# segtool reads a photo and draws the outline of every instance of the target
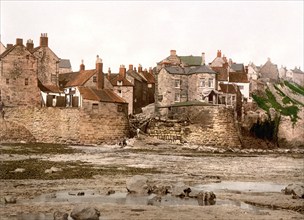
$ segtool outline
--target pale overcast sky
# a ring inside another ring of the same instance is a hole
[[[257,65],[264,64],[269,56],[279,67],[283,65],[293,69],[296,66],[304,66],[303,47],[303,1],[171,1],[16,1],[8,1],[0,0],[1,8],[1,42],[5,45],[9,43],[15,43],[16,38],[23,38],[25,44],[27,39],[33,39],[35,46],[39,45],[40,33],[47,33],[49,38],[49,47],[61,58],[70,59],[74,71],[78,71],[82,58],[87,69],[94,68],[97,53],[103,60],[105,73],[110,66],[113,73],[118,71],[120,64],[137,66],[142,63],[143,68],[155,67],[156,63],[169,55],[171,49],[175,49],[178,55],[189,55],[200,56],[202,52],[206,52],[206,62],[211,62],[215,57],[219,48],[225,56],[236,62],[247,64],[251,60]]]

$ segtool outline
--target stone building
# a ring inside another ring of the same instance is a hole
[[[253,80],[257,80],[259,77],[259,75],[260,67],[255,65],[253,62],[250,62],[247,67],[247,72],[249,81]]]
[[[6,106],[29,105],[34,106],[40,106],[41,100],[40,91],[38,87],[37,68],[37,58],[32,53],[30,48],[23,45],[23,39],[16,39],[16,45],[9,44],[7,48],[0,56],[0,100],[3,101]]]
[[[261,68],[260,71],[260,78],[265,81],[268,82],[277,82],[279,78],[279,74],[278,70],[277,65],[272,63],[269,57],[267,61]]]
[[[113,91],[120,97],[122,98],[129,104],[128,109],[128,114],[133,114],[133,98],[134,86],[126,77],[126,69],[124,65],[121,65],[119,69],[119,73],[117,74],[112,74],[110,68],[108,71],[107,79],[109,80],[113,87]]]
[[[59,62],[59,74],[64,73],[72,72],[72,69],[71,64],[69,59],[60,59]]]
[[[30,50],[37,59],[38,63],[37,64],[38,79],[40,80],[43,85],[54,85],[58,86],[59,63],[60,59],[59,58],[48,46],[48,37],[46,33],[42,34],[41,33],[40,41],[40,45],[34,49],[34,45],[32,41],[28,41],[27,44],[28,49]]]
[[[195,100],[208,103],[217,104],[218,99],[216,90],[217,86],[217,73],[205,64],[205,57],[203,52],[201,58],[190,56],[185,56],[181,58],[177,57],[176,54],[171,52],[171,54],[169,58],[163,60],[162,66],[157,75],[157,103],[157,107],[162,108],[160,111],[161,115],[165,115],[168,113],[168,109],[161,107],[169,107],[177,103],[183,102],[196,101]],[[171,59],[174,63],[181,63],[178,65],[176,65],[166,62]],[[178,59],[172,59],[175,55]]]
[[[143,72],[139,73],[143,75],[143,76],[147,81],[147,100],[148,104],[154,103],[155,99],[155,73],[154,73],[152,68],[150,67],[148,72],[146,69]],[[154,68],[154,71],[156,71],[156,68]]]

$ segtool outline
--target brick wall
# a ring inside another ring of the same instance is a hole
[[[195,144],[209,146],[236,147],[240,147],[241,145],[239,138],[237,129],[234,122],[234,113],[233,109],[217,106],[195,106],[191,107],[180,107],[174,111],[173,116],[178,115],[179,120],[153,120],[149,125],[148,131],[149,135],[161,139],[169,140],[173,142],[177,141],[188,142]]]
[[[124,112],[113,112],[113,105],[105,105],[96,112],[91,112],[76,108],[39,108],[29,107],[7,108],[5,110],[5,120],[0,119],[0,142],[21,141],[33,141],[49,143],[89,144],[116,143],[128,135],[128,121]],[[21,129],[24,133],[18,133]]]

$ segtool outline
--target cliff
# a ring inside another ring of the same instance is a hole
[[[253,94],[254,103],[249,107],[245,105],[245,112],[242,124],[242,129],[245,133],[280,147],[304,147],[304,88],[299,85],[286,81],[275,84],[269,83],[264,91],[258,91]]]

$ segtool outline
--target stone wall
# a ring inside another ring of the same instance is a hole
[[[239,138],[238,130],[234,122],[234,113],[233,109],[222,107],[224,106],[194,106],[190,107],[179,107],[173,114],[180,115],[178,120],[154,120],[150,122],[147,131],[149,135],[161,139],[168,140],[174,142],[188,142],[194,144],[209,146],[236,147],[242,147]]]
[[[83,109],[73,108],[55,108],[51,107],[47,108],[22,107],[14,108],[6,108],[5,111],[6,112],[4,120],[0,119],[0,142],[29,141],[33,141],[47,143],[52,143],[87,144],[116,143],[118,142],[128,135],[128,120],[125,113],[121,112],[113,112],[110,108],[114,106],[104,106],[104,110],[100,110],[97,113],[84,111]]]

